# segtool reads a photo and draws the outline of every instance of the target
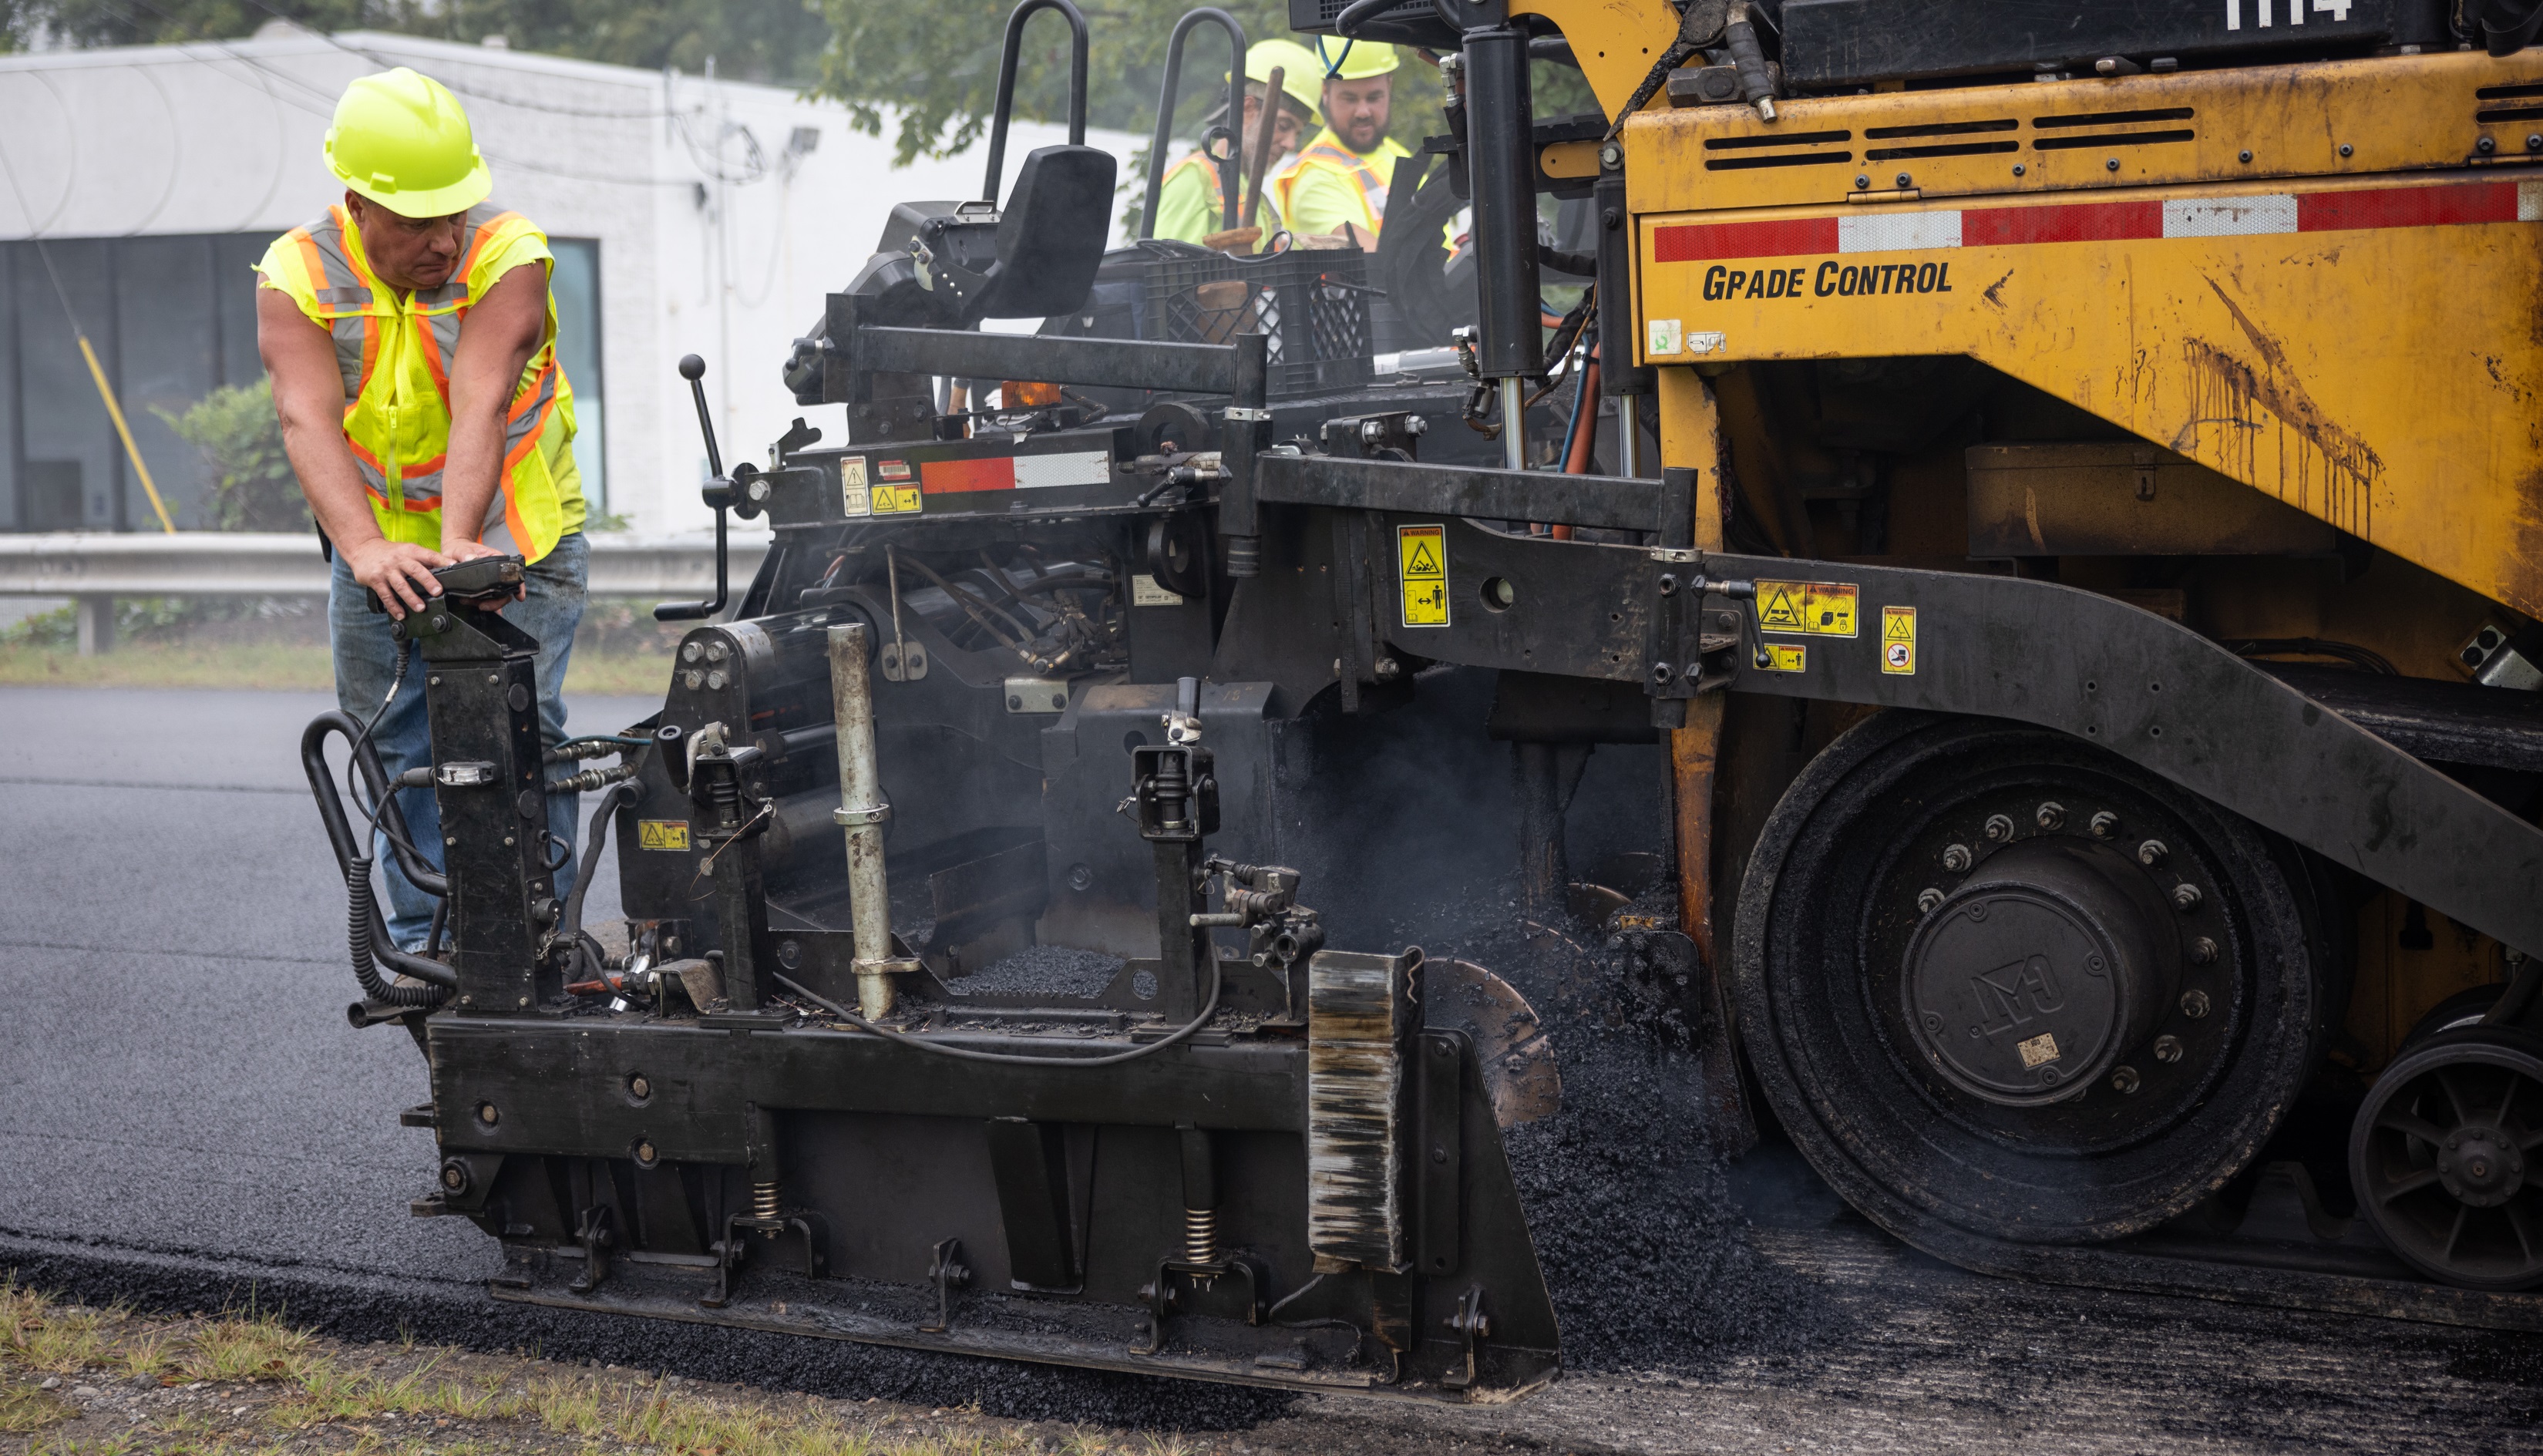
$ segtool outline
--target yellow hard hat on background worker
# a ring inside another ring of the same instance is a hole
[[[323,146],[333,174],[356,193],[402,216],[423,218],[446,216],[466,211],[491,194],[490,171],[473,140],[472,127],[458,101],[443,85],[407,67],[354,79],[341,97]]]
[[[1286,97],[1306,112],[1304,124],[1311,127],[1322,125],[1320,103],[1325,64],[1303,44],[1286,38],[1270,38],[1255,42],[1246,52],[1246,79],[1268,85],[1274,66],[1283,69],[1282,90]]]
[[[1318,63],[1316,73],[1320,83],[1325,79],[1358,80],[1394,72],[1401,66],[1400,54],[1394,45],[1346,39],[1338,41],[1319,35],[1315,53]]]

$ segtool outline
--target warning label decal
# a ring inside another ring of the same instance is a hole
[[[651,851],[688,852],[691,848],[690,827],[687,821],[647,819],[639,821],[639,849]]]
[[[880,515],[921,512],[923,498],[920,488],[913,486],[898,486],[879,485],[871,491],[873,514]]]
[[[1768,658],[1764,665],[1768,671],[1798,673],[1807,669],[1807,648],[1802,645],[1768,643],[1763,646]]]
[[[1858,636],[1857,610],[1858,588],[1850,583],[1782,581],[1758,580],[1756,601],[1761,629],[1766,631],[1848,638]]]
[[[1912,675],[1916,672],[1917,627],[1917,609],[1906,606],[1884,606],[1883,611],[1883,650],[1882,672],[1894,675]]]
[[[1444,527],[1438,523],[1398,527],[1400,575],[1403,605],[1402,624],[1408,628],[1451,625],[1444,549]]]
[[[850,456],[841,459],[842,502],[843,514],[849,517],[865,517],[874,513],[870,492],[866,457]]]

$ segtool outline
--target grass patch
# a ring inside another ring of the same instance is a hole
[[[26,1434],[44,1429],[72,1418],[77,1411],[31,1382],[0,1376],[0,1434]]]
[[[223,1382],[282,1380],[299,1377],[310,1366],[312,1337],[305,1332],[290,1330],[271,1315],[222,1318],[198,1329],[179,1366],[185,1375],[194,1379]]]
[[[1040,1431],[967,1411],[840,1403],[548,1364],[530,1355],[489,1356],[402,1341],[365,1347],[336,1344],[254,1309],[189,1319],[164,1319],[66,1305],[20,1286],[0,1278],[0,1449],[36,1456],[124,1456],[128,1453],[291,1453],[296,1456],[575,1456],[636,1451],[691,1456],[1020,1456],[1056,1451],[1071,1456],[1180,1456],[1199,1450],[1178,1436],[1083,1429]]]
[[[0,1353],[38,1373],[72,1373],[105,1361],[108,1351],[104,1331],[105,1317],[97,1312],[55,1305],[36,1293],[18,1288],[13,1278],[0,1289]]]

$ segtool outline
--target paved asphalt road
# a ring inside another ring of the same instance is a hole
[[[301,695],[0,688],[0,1264],[98,1297],[196,1308],[257,1293],[342,1334],[371,1338],[406,1326],[424,1338],[509,1346],[844,1394],[976,1401],[1003,1413],[1176,1423],[1252,1422],[1256,1449],[1445,1449],[1458,1440],[1575,1451],[2499,1451],[2543,1449],[2543,1339],[2025,1285],[1947,1269],[1843,1217],[1804,1234],[1749,1233],[1760,1263],[1817,1310],[1811,1341],[1749,1349],[1734,1340],[1697,1362],[1570,1378],[1516,1407],[1443,1410],[1337,1400],[1267,1403],[1193,1386],[1085,1377],[631,1321],[567,1322],[485,1298],[490,1246],[469,1224],[406,1216],[434,1167],[428,1133],[397,1126],[396,1111],[426,1097],[420,1058],[395,1029],[348,1030],[341,893],[295,760],[298,728],[327,702]],[[576,726],[594,730],[640,718],[651,705],[607,699],[574,705]],[[614,870],[605,862],[591,916],[615,910]],[[1674,1304],[1685,1292],[1654,1286],[1637,1297]]]

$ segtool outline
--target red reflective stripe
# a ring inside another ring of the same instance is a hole
[[[2297,227],[2300,232],[2508,222],[2518,221],[2518,185],[2514,183],[2475,184],[2299,194],[2297,198]]]
[[[2163,237],[2163,209],[2158,200],[1965,210],[1962,215],[1962,244],[1964,248],[2039,243],[2155,239]]]
[[[1654,244],[1657,263],[1694,262],[1725,258],[1742,259],[1825,253],[1830,255],[1839,251],[1839,225],[1835,217],[1793,220],[1671,226],[1656,230]]]
[[[2309,232],[2498,223],[2519,221],[2519,183],[2483,182],[2296,194],[2298,232]],[[2091,241],[2154,240],[2164,238],[2163,202],[2157,200],[2120,201],[1964,209],[1961,213],[1960,247],[1972,248]],[[1840,253],[1837,218],[1664,226],[1654,232],[1655,261],[1660,264]]]
[[[921,488],[928,494],[956,494],[1016,489],[1014,457],[998,456],[974,459],[919,462]]]

